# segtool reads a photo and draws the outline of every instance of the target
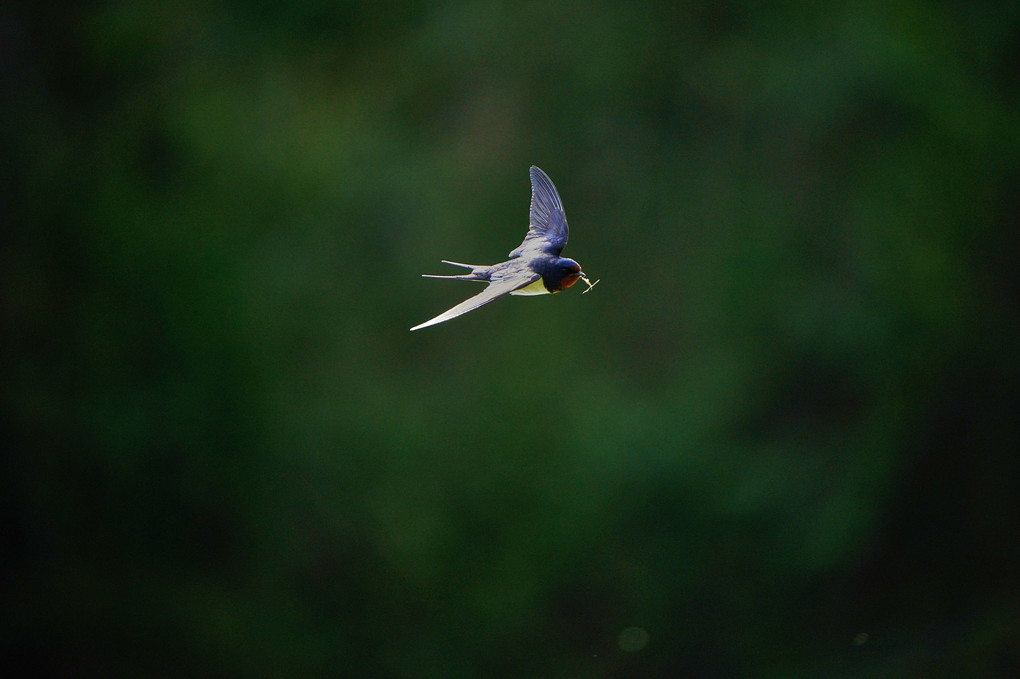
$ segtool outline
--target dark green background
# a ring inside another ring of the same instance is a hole
[[[1007,2],[359,2],[17,2],[0,9],[3,413],[3,653],[43,675],[170,677],[1013,677],[1020,675],[1020,341],[1020,4]],[[520,242],[527,227],[530,164],[542,166],[558,185],[573,232],[566,252],[602,283],[591,294],[503,300],[447,324],[408,332],[478,288],[419,276],[444,272],[440,258],[492,264]]]

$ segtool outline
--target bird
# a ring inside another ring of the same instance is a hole
[[[522,243],[509,253],[509,259],[493,265],[477,265],[441,260],[445,264],[471,269],[470,273],[458,275],[441,275],[423,274],[423,277],[484,282],[488,285],[484,290],[431,319],[410,329],[415,331],[453,319],[509,294],[525,296],[556,293],[571,287],[579,280],[584,280],[590,290],[599,280],[592,283],[575,260],[559,256],[568,240],[568,227],[562,202],[551,179],[538,166],[530,166],[532,193],[529,229]]]

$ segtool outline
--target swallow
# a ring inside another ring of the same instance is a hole
[[[471,269],[470,273],[459,275],[437,275],[423,274],[423,277],[486,282],[486,289],[428,321],[411,328],[412,331],[441,323],[465,314],[508,294],[524,296],[556,293],[572,286],[579,280],[584,280],[590,289],[600,281],[591,282],[575,260],[559,256],[568,240],[568,227],[562,202],[552,181],[541,169],[533,165],[530,169],[532,192],[529,229],[522,243],[510,253],[508,260],[492,265],[474,265],[442,260],[443,263]]]

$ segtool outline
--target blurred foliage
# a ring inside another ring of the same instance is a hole
[[[994,2],[708,2],[590,3],[128,2],[8,4],[0,13],[3,402],[4,655],[41,675],[105,676],[600,677],[1012,677],[1020,674],[1018,407],[1020,403],[1020,79],[1020,5]],[[408,329],[468,296],[468,285],[419,279],[442,259],[497,262],[524,237],[533,162],[558,183],[574,233],[566,252],[603,283],[591,294],[507,300],[413,335]]]

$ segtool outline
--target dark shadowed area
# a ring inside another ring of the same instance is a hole
[[[109,2],[12,2],[0,9],[0,494],[2,654],[38,676],[115,677],[600,678],[1003,678],[1020,676],[1020,85],[1020,4],[1003,2],[435,2]],[[593,291],[500,300],[446,324],[408,331],[477,291],[476,284],[420,278],[445,271],[440,259],[488,264],[504,260],[526,232],[532,163],[556,182],[572,231],[565,253],[601,282]]]

